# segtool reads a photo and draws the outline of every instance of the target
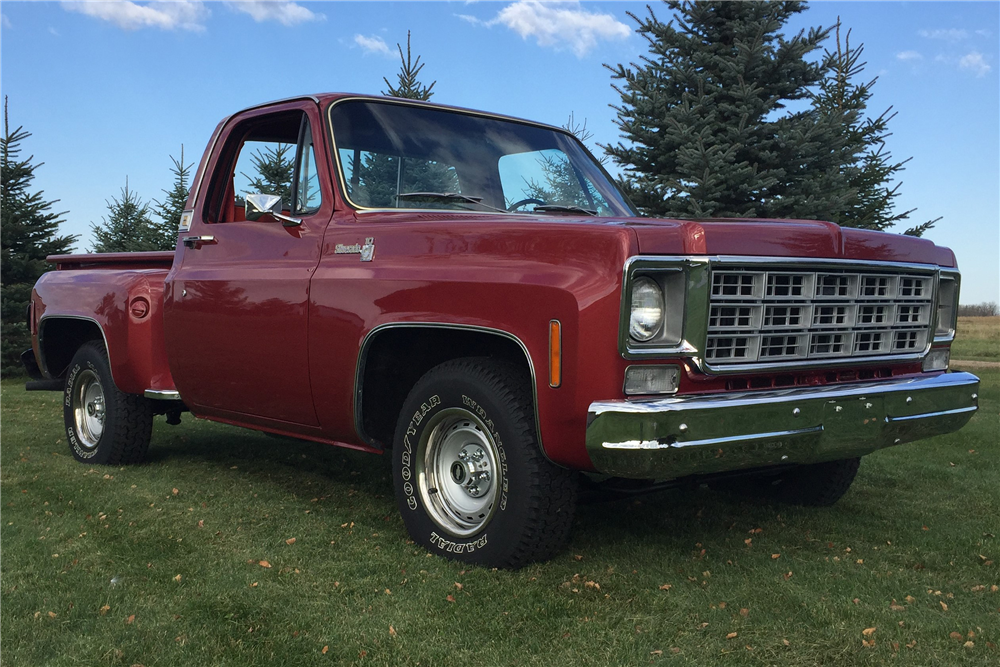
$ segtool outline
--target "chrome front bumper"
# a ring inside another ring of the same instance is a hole
[[[807,464],[861,456],[886,447],[959,430],[978,408],[979,378],[963,371],[927,377],[805,388],[668,398],[644,401],[609,401],[590,404],[586,444],[593,465],[601,473],[619,477],[643,479],[674,479],[687,476],[785,464]]]

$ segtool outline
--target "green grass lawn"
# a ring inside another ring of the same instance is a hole
[[[1000,362],[1000,317],[960,317],[955,341],[952,347],[952,359]]]
[[[997,665],[1000,655],[1000,454],[997,450],[1000,370],[985,369],[980,412],[962,432],[867,456],[852,491],[833,509],[809,509],[753,503],[700,488],[581,507],[568,549],[552,561],[512,572],[472,568],[433,557],[409,543],[395,507],[386,459],[193,420],[171,428],[158,418],[148,464],[129,468],[92,467],[74,462],[65,443],[59,393],[25,393],[19,381],[2,382],[2,586],[0,662],[5,665],[418,665],[730,665],[815,664]]]

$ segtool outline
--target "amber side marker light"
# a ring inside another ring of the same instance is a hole
[[[551,320],[549,323],[549,386],[553,388],[558,388],[561,384],[562,367],[561,366],[561,324],[559,320]]]

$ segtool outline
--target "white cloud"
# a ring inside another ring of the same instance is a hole
[[[985,29],[979,29],[974,32],[979,36],[988,37],[992,34],[989,30]]]
[[[248,14],[258,23],[271,22],[275,21],[286,26],[292,26],[307,22],[325,20],[325,15],[316,13],[294,2],[287,0],[241,0],[226,2],[227,6],[235,10]]]
[[[475,25],[490,27],[494,25],[503,25],[526,39],[533,37],[540,46],[553,47],[557,49],[568,48],[579,57],[583,57],[601,41],[619,40],[626,39],[631,35],[631,29],[612,15],[584,10],[579,1],[565,2],[541,2],[537,0],[518,0],[503,8],[492,20],[484,21],[473,16],[457,14],[459,18]]]
[[[8,28],[8,29],[12,28],[12,24],[8,17],[4,14],[0,14],[0,24],[4,28]]]
[[[903,61],[911,61],[922,60],[923,56],[918,52],[911,50],[896,53],[896,59]]]
[[[48,29],[49,33],[53,35],[58,37],[61,36],[59,31],[54,27],[50,26]]]
[[[978,77],[983,77],[992,70],[982,53],[974,51],[962,57],[959,61],[959,68],[972,71]]]
[[[375,36],[365,36],[357,33],[354,38],[355,44],[359,46],[367,53],[378,53],[384,55],[391,55],[392,51],[381,37]]]
[[[128,0],[121,0],[114,2],[62,2],[65,9],[110,22],[125,30],[133,30],[149,27],[171,30],[177,29],[195,31],[204,31],[204,22],[210,13],[201,0],[158,1],[141,4]]]
[[[937,39],[941,39],[951,41],[960,41],[969,37],[968,31],[961,29],[945,29],[923,30],[918,31],[919,35],[926,38]]]

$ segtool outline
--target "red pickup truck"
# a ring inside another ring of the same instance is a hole
[[[398,506],[411,537],[434,553],[490,566],[515,567],[550,556],[565,546],[581,482],[622,492],[693,483],[729,484],[800,504],[831,505],[849,488],[862,456],[878,449],[959,429],[977,410],[978,378],[948,369],[960,280],[953,252],[918,238],[855,230],[810,220],[663,220],[642,218],[580,141],[562,129],[486,113],[389,98],[328,94],[268,103],[236,113],[219,124],[199,165],[173,252],[59,256],[34,288],[28,315],[34,343],[22,358],[34,379],[27,388],[63,390],[65,426],[72,454],[83,463],[139,463],[147,451],[154,414],[177,424],[181,413],[276,434],[391,455]]]

